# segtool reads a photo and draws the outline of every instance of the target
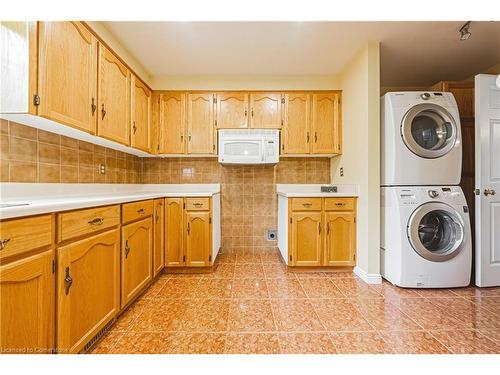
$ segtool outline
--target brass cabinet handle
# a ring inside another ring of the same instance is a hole
[[[64,280],[65,284],[65,294],[68,295],[73,282],[73,280],[71,276],[70,275],[70,271],[69,267],[66,267],[65,272],[65,276]]]
[[[183,141],[184,136],[182,135],[180,137],[182,143]]]
[[[187,223],[187,232],[189,236],[190,233],[190,223]]]
[[[160,217],[159,213],[158,215],[157,213],[155,216],[155,220],[157,223]]]
[[[138,214],[143,215],[145,212],[146,211],[142,208],[138,210],[137,211]]]
[[[92,115],[93,117],[96,111],[97,107],[97,105],[95,103],[95,98],[93,98],[91,99],[92,103],[91,104]]]
[[[336,206],[345,206],[345,203],[335,203]]]
[[[254,111],[252,107],[251,113],[251,117],[254,117]]]
[[[137,122],[133,121],[133,125],[132,127],[134,136],[136,134],[137,126],[136,128],[136,123]]]
[[[88,224],[93,225],[102,225],[104,221],[104,218],[102,217],[98,217],[88,221]]]
[[[188,136],[188,140],[190,143],[191,139],[191,134],[189,134]]]
[[[244,112],[245,118],[247,116],[247,112],[248,112],[246,108]]]
[[[103,102],[101,109],[102,119],[103,121],[104,119],[104,118],[106,114],[105,106]]]
[[[0,240],[0,250],[3,250],[8,242],[10,242],[11,239],[9,238],[5,239]]]
[[[193,204],[195,207],[199,207],[203,206],[203,203],[195,202],[197,203],[193,203]]]
[[[492,195],[492,196],[496,194],[496,191],[493,189],[486,189],[485,188],[484,193],[485,196]]]
[[[312,206],[312,203],[303,203],[302,205],[306,207],[308,207]]]
[[[314,139],[315,139],[315,143],[317,143],[317,132],[315,132]]]
[[[128,255],[131,249],[129,246],[128,241],[127,239],[125,242],[125,258],[128,258]]]
[[[309,143],[310,139],[310,135],[308,131],[306,134],[307,143]]]
[[[330,231],[330,227],[328,222],[327,224],[327,233],[328,235]]]
[[[318,233],[321,234],[321,223],[318,223]]]

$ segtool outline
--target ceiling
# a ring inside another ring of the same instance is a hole
[[[500,22],[472,22],[471,29],[472,35],[468,41],[460,41],[458,31],[463,22],[141,22],[126,22],[110,21],[103,24],[143,66],[151,76],[171,75],[188,76],[211,75],[337,75],[367,41],[381,41],[381,86],[409,86],[428,85],[440,80],[457,80],[464,79],[500,62]]]

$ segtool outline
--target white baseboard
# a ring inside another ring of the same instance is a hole
[[[365,271],[356,265],[353,270],[353,272],[365,282],[368,284],[381,284],[382,282],[382,278],[380,274],[370,274]]]

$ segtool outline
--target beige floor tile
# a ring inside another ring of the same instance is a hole
[[[482,329],[478,331],[483,335],[494,341],[498,344],[500,345],[500,329]]]
[[[162,299],[150,304],[148,309],[144,309],[136,319],[131,324],[129,330],[135,332],[156,332],[175,331],[180,330],[187,311],[189,307],[190,300],[174,299]]]
[[[112,354],[159,354],[167,352],[166,348],[169,343],[165,340],[165,336],[161,333],[130,332],[125,332],[114,346],[111,351]]]
[[[395,353],[402,354],[440,354],[449,353],[448,349],[445,347],[429,333],[424,331],[392,331],[390,332],[381,332],[382,338]]]
[[[179,299],[196,298],[197,286],[201,279],[202,278],[189,278],[172,278],[166,281],[163,286],[156,295],[156,297],[174,299]]]
[[[232,300],[229,314],[228,331],[239,332],[243,332],[247,331],[252,332],[262,332],[275,331],[276,329],[271,306],[271,303],[269,299],[235,299]]]
[[[266,279],[266,281],[270,297],[273,298],[305,298],[307,297],[301,285],[297,279],[287,278],[274,278],[270,279]]]
[[[230,304],[230,300],[207,299],[203,300],[194,299],[187,301],[187,306],[183,313],[181,326],[181,330],[193,332],[225,332],[227,326]]]
[[[233,282],[233,298],[268,298],[269,296],[266,280],[262,278],[260,279],[247,278],[245,279],[235,279]]]
[[[314,309],[310,301],[306,299],[272,299],[273,312],[278,330],[286,332],[301,332],[324,331],[325,329]]]
[[[345,296],[335,285],[330,279],[326,277],[320,278],[305,278],[299,279],[300,283],[306,294],[310,298],[344,298]]]
[[[459,354],[493,354],[500,354],[500,346],[479,332],[474,330],[465,330],[448,331],[429,331],[438,341],[454,353]]]
[[[263,267],[266,279],[285,278],[296,279],[296,274],[288,269],[285,264],[271,263],[263,263]]]
[[[326,333],[282,333],[278,336],[282,354],[335,354],[336,351],[328,334]]]
[[[381,354],[394,353],[394,349],[382,339],[382,336],[377,332],[332,332],[330,336],[334,347],[339,354]]]
[[[92,349],[88,354],[110,354],[117,343],[124,333],[120,331],[112,330],[107,333]]]
[[[364,318],[359,310],[347,299],[313,299],[312,304],[320,320],[328,331],[370,331],[375,329]]]
[[[451,315],[443,309],[435,305],[430,299],[418,298],[409,298],[398,301],[397,305],[401,311],[402,311],[420,326],[426,329],[457,329],[463,325],[463,323]]]
[[[195,293],[196,297],[203,299],[210,298],[215,298],[220,299],[231,298],[233,294],[233,279],[228,279],[206,278],[201,280],[196,286],[196,290]]]
[[[264,278],[264,270],[262,264],[250,263],[252,264],[236,264],[234,270],[234,277],[237,278]]]
[[[259,333],[231,333],[226,335],[225,349],[225,353],[230,354],[280,354],[280,349],[279,342],[277,334]]]
[[[337,288],[347,297],[355,297],[378,298],[382,298],[381,289],[382,291],[382,285],[369,285],[358,279],[339,278],[332,281]]]

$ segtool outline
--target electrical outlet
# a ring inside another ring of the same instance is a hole
[[[267,230],[267,240],[269,241],[273,241],[277,240],[277,230]]]
[[[344,170],[342,166],[339,171],[340,178],[341,177],[345,176],[344,175]]]
[[[106,169],[105,164],[100,164],[99,166],[99,170],[100,174],[104,174],[106,173]]]

